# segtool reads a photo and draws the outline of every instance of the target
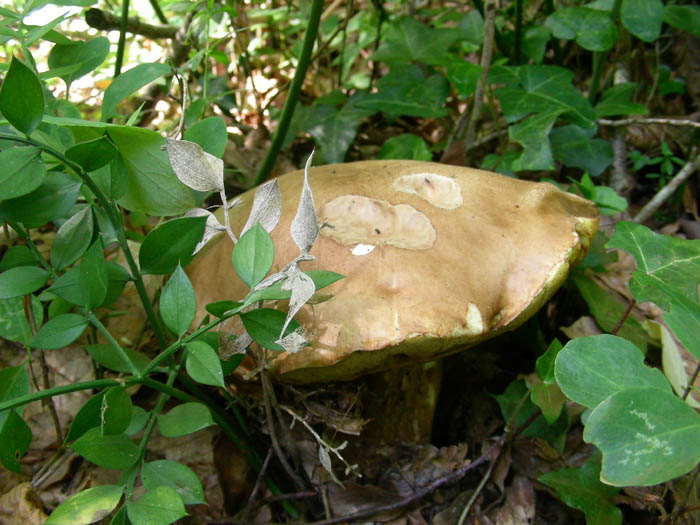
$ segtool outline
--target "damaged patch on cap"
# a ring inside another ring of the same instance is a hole
[[[380,245],[387,245],[410,250],[422,250],[431,248],[435,242],[436,232],[431,222],[424,214],[407,204],[393,205],[387,201],[356,195],[343,195],[324,204],[320,210],[319,219],[324,226],[319,233],[343,245],[363,244]]]
[[[397,191],[416,195],[434,206],[438,208],[449,210],[457,208],[462,205],[463,201],[459,184],[452,178],[431,173],[416,173],[400,177],[393,182],[393,188]]]

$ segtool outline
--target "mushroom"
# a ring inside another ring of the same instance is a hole
[[[481,170],[424,162],[383,160],[312,167],[308,173],[321,233],[310,252],[316,260],[303,264],[302,270],[323,269],[341,273],[345,278],[320,291],[328,300],[304,306],[296,316],[310,345],[293,354],[279,353],[272,363],[272,373],[279,381],[307,383],[351,380],[365,374],[432,361],[515,328],[532,316],[564,281],[570,268],[583,257],[598,226],[598,210],[592,203],[548,184],[524,181]],[[230,264],[232,242],[223,234],[209,242],[187,269],[197,297],[198,323],[208,302],[242,298],[248,291]],[[278,178],[282,201],[282,218],[271,234],[276,247],[272,272],[280,269],[299,252],[289,233],[304,179],[302,170]],[[241,205],[230,210],[232,230],[239,231],[247,219],[254,193],[242,194]]]

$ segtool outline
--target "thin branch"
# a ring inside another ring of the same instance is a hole
[[[692,388],[696,381],[700,372],[700,363],[698,363],[695,370],[692,375],[683,393],[682,398],[685,401],[688,397],[692,389]]]
[[[700,155],[697,154],[697,148],[693,148],[691,152],[690,158],[680,170],[639,212],[631,221],[641,223],[650,218],[662,205],[690,176],[694,171],[700,167]]]
[[[619,331],[625,322],[636,304],[636,300],[632,298],[629,302],[627,307],[625,311],[614,327],[610,332],[611,335],[616,335]]]
[[[602,119],[597,119],[597,123],[604,126],[616,127],[619,126],[627,126],[637,124],[659,124],[679,126],[687,126],[700,128],[700,122],[684,119],[660,118],[629,118],[627,119],[616,120]]]
[[[165,38],[170,39],[174,38],[180,28],[174,26],[166,25],[159,26],[145,23],[136,17],[128,17],[126,27],[126,31],[133,34],[144,36],[150,39],[161,39]],[[86,23],[91,27],[104,31],[119,30],[121,26],[121,18],[111,13],[95,8],[91,8],[85,14]]]

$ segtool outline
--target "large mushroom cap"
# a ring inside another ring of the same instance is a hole
[[[311,252],[317,260],[302,264],[302,270],[323,269],[341,273],[346,277],[321,291],[332,298],[318,304],[304,306],[297,316],[311,345],[294,354],[281,354],[274,361],[275,373],[283,379],[298,382],[345,380],[367,373],[440,357],[519,326],[541,306],[564,280],[570,267],[582,258],[598,225],[598,211],[591,202],[561,191],[551,184],[523,181],[480,170],[414,161],[367,161],[310,168],[308,177],[322,231]],[[232,243],[224,234],[211,242],[187,269],[197,295],[198,318],[203,317],[206,303],[227,299],[241,299],[248,291],[230,265]],[[272,234],[275,245],[274,271],[280,269],[299,252],[288,233],[302,188],[303,171],[297,171],[278,178],[282,199],[282,218]],[[252,191],[242,195],[242,205],[230,211],[231,226],[236,233],[245,225],[253,198]]]

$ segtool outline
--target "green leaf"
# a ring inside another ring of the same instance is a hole
[[[501,410],[504,420],[511,423],[511,428],[514,430],[519,428],[540,409],[531,402],[531,395],[524,380],[520,379],[511,383],[503,394],[495,396]],[[522,436],[538,437],[544,439],[560,452],[563,450],[566,435],[570,422],[567,410],[562,410],[560,416],[553,424],[549,425],[543,415],[537,416],[531,424],[522,432]],[[517,408],[517,415],[512,419]]]
[[[141,479],[144,486],[149,490],[153,490],[159,486],[168,486],[174,489],[179,495],[185,505],[192,504],[202,504],[206,503],[202,486],[196,474],[189,468],[185,465],[169,460],[158,460],[143,464],[141,472]]]
[[[441,65],[445,63],[449,48],[459,35],[456,31],[444,29],[432,29],[422,24],[416,19],[409,17],[403,17],[394,21],[386,26],[386,32],[384,40],[370,59],[374,61],[380,61],[391,63],[403,64],[413,61],[431,65]]]
[[[161,414],[158,418],[158,429],[162,436],[172,438],[187,435],[207,427],[215,425],[208,407],[201,403],[193,402],[180,404],[172,409],[166,414]]]
[[[7,299],[32,293],[42,287],[46,282],[50,275],[48,271],[34,266],[24,266],[12,268],[0,273],[0,299]]]
[[[21,61],[13,56],[10,65],[0,89],[0,111],[10,124],[19,131],[27,135],[31,134],[41,121],[44,110],[44,99],[41,84],[35,72]]]
[[[153,63],[142,63],[120,74],[106,89],[103,96],[101,121],[105,121],[113,117],[119,116],[116,109],[119,102],[142,87],[164,75],[168,74],[170,70],[169,66],[165,64]]]
[[[149,412],[138,406],[132,406],[132,415],[131,420],[127,428],[124,433],[128,436],[132,437],[139,433],[144,428],[150,417]]]
[[[50,320],[40,328],[28,345],[35,348],[48,350],[62,348],[76,340],[82,333],[88,324],[87,320],[80,315],[76,314],[62,314]]]
[[[679,294],[673,294],[673,301],[671,304],[670,311],[663,314],[663,318],[668,327],[681,344],[696,358],[700,361],[700,343],[698,340],[698,329],[700,326],[700,307],[697,302],[689,299]]]
[[[22,296],[9,299],[0,299],[0,337],[12,341],[27,345],[33,336],[32,332],[26,317]],[[31,299],[32,308],[35,322],[38,326],[43,322],[44,312],[40,300],[32,294]]]
[[[205,306],[206,311],[212,315],[216,317],[223,317],[225,313],[236,308],[238,308],[244,303],[233,301],[227,300],[223,300],[210,303]]]
[[[107,435],[102,435],[99,428],[92,428],[87,431],[72,444],[69,447],[86,459],[99,466],[109,469],[125,469],[130,467],[139,459],[139,449],[137,445],[132,442],[130,438],[123,434]]]
[[[166,326],[180,338],[187,331],[195,316],[196,304],[194,292],[191,283],[179,264],[164,287],[160,299],[160,314]]]
[[[130,211],[137,211],[151,215],[165,216],[182,214],[195,206],[192,191],[179,181],[172,170],[167,153],[161,150],[165,140],[157,133],[144,128],[113,126],[107,128],[108,135],[118,149],[128,174],[128,190],[124,196],[119,199],[119,204]]]
[[[139,254],[140,269],[142,274],[165,274],[172,273],[178,265],[185,266],[191,261],[195,247],[201,239],[204,232],[206,217],[186,217],[168,221],[149,233],[142,243]]]
[[[270,269],[273,261],[274,251],[273,243],[268,233],[257,223],[244,233],[234,247],[232,254],[232,260],[235,271],[241,280],[250,288],[254,288],[264,277]]]
[[[555,382],[554,369],[555,359],[563,347],[558,339],[554,339],[550,344],[546,352],[537,358],[535,368],[537,377],[545,384],[550,384]]]
[[[103,135],[101,137],[76,144],[67,149],[65,153],[67,158],[81,166],[85,172],[91,172],[109,164],[117,156],[117,150],[107,136]]]
[[[458,35],[458,40],[467,45],[471,51],[475,51],[483,44],[484,30],[484,26],[483,19],[480,13],[477,9],[470,9],[460,20],[457,26]]]
[[[80,267],[73,267],[56,280],[52,286],[47,289],[47,291],[74,305],[84,305],[86,301],[81,285]],[[113,303],[119,296],[125,285],[130,279],[128,272],[121,266],[113,261],[105,261],[107,271],[108,285],[107,292],[104,301],[98,306],[104,306]]]
[[[131,369],[129,365],[123,361],[121,357],[110,344],[94,344],[92,345],[85,345],[84,348],[93,360],[105,368],[118,372],[131,374]],[[123,348],[126,354],[136,366],[140,370],[144,369],[151,361],[143,354],[127,348]]]
[[[5,468],[18,474],[21,474],[20,460],[28,450],[32,437],[31,431],[28,425],[17,412],[13,408],[6,416],[0,430],[0,461]]]
[[[585,441],[595,444],[603,454],[601,481],[614,486],[644,486],[655,485],[683,475],[695,467],[700,460],[700,416],[683,401],[667,390],[640,387],[619,391],[607,398],[591,412],[586,422],[583,436]]]
[[[91,206],[85,206],[73,215],[61,225],[51,245],[50,254],[51,262],[57,270],[63,270],[82,256],[89,246],[93,235],[93,218]]]
[[[611,294],[596,283],[588,276],[578,272],[573,275],[573,281],[590,310],[598,326],[607,332],[612,331],[623,316],[627,306],[626,302]],[[635,344],[642,352],[646,352],[649,336],[639,320],[632,316],[628,316],[622,326],[616,333]]]
[[[652,301],[666,311],[669,311],[674,300],[672,293],[676,293],[696,302],[698,298],[698,275],[700,275],[700,240],[687,240],[659,234],[639,224],[628,222],[619,222],[616,226],[616,230],[606,245],[607,248],[619,248],[631,254],[637,262],[637,268],[629,282],[630,291],[638,302]]]
[[[547,48],[547,44],[551,37],[551,32],[545,25],[534,25],[526,29],[523,44],[523,50],[526,56],[532,60],[536,64],[540,64],[543,60]]]
[[[39,187],[46,178],[46,168],[40,157],[40,149],[33,147],[13,147],[0,152],[0,165],[4,167],[0,173],[0,199],[12,199],[30,193]]]
[[[127,502],[127,514],[132,523],[136,525],[163,525],[171,523],[183,517],[187,514],[182,501],[178,494],[172,487],[162,485],[151,490],[148,490],[139,500]]]
[[[116,156],[109,165],[94,171],[90,174],[94,182],[107,197],[114,200],[120,199],[128,191],[128,174],[124,162],[120,156]]]
[[[112,435],[121,434],[125,432],[131,422],[132,408],[131,398],[124,387],[110,387],[104,391],[103,399],[101,409],[101,430],[103,435]]]
[[[532,113],[561,111],[563,117],[580,126],[590,128],[594,126],[596,117],[590,102],[572,85],[573,71],[554,66],[545,66],[527,65],[515,67],[494,66],[489,75],[489,83],[507,84],[495,92],[501,104],[503,113],[508,122],[515,122]]]
[[[89,73],[101,65],[108,55],[110,46],[109,40],[105,37],[97,37],[87,41],[75,42],[68,44],[55,44],[48,56],[48,64],[51,69],[56,69],[74,65],[75,69],[69,73],[60,75],[69,88],[73,81]]]
[[[7,250],[0,261],[0,271],[4,271],[21,266],[32,266],[37,264],[37,259],[31,251],[26,245],[14,245]]]
[[[104,392],[100,392],[92,396],[78,409],[71,423],[67,434],[65,438],[65,443],[70,443],[84,434],[89,430],[100,426],[101,422],[101,415],[104,396]]]
[[[283,300],[291,298],[291,290],[283,290],[282,286],[286,280],[285,279],[270,286],[252,293],[247,296],[244,304],[249,305],[257,301],[276,300]],[[310,270],[304,273],[310,277],[314,281],[315,289],[317,291],[343,278],[343,276],[334,272],[321,270]],[[224,305],[226,309],[222,311],[230,310],[240,305],[237,303],[229,308]],[[209,312],[215,315],[213,312]]]
[[[622,513],[613,503],[612,499],[620,490],[600,483],[599,476],[601,460],[600,454],[596,453],[578,468],[567,468],[542,474],[537,480],[554,489],[561,500],[570,507],[580,510],[586,515],[586,525],[618,525],[622,523]]]
[[[567,7],[569,8],[558,9],[548,17],[545,23],[555,37],[567,40],[575,39],[580,46],[589,51],[609,51],[617,40],[618,34],[617,26],[613,23],[610,13],[600,10],[587,7]]]
[[[688,32],[694,36],[700,37],[700,6],[694,5],[665,5],[663,13],[663,20],[671,26]]]
[[[566,403],[566,398],[556,383],[547,384],[543,383],[537,383],[532,387],[530,399],[535,406],[539,407],[547,423],[550,425],[554,424],[560,416],[561,411]]]
[[[226,122],[220,117],[214,116],[200,120],[185,131],[183,138],[185,140],[197,143],[204,151],[218,158],[223,156],[227,141]]]
[[[663,19],[664,9],[663,3],[659,0],[622,0],[620,16],[623,25],[634,35],[646,42],[652,42],[659,38]]]
[[[461,98],[465,98],[473,94],[476,88],[477,82],[481,75],[481,67],[465,60],[455,58],[447,65],[446,72],[447,78],[455,87]]]
[[[117,506],[121,498],[123,487],[119,485],[102,485],[84,490],[72,496],[58,506],[44,523],[44,525],[70,525],[95,523],[108,516]]]
[[[554,168],[553,158],[548,136],[552,127],[562,110],[544,112],[530,116],[517,124],[509,126],[509,139],[522,145],[523,151],[521,155],[513,165],[513,169],[517,171],[526,170],[550,170]]]
[[[410,116],[432,118],[438,118],[447,115],[447,110],[443,107],[450,91],[449,83],[445,77],[439,74],[434,74],[426,78],[420,68],[416,65],[409,65],[403,67],[392,69],[390,73],[380,79],[377,83],[377,92],[369,94],[355,104],[358,108],[375,112],[383,112],[390,120],[403,116]]]
[[[574,124],[553,129],[549,135],[554,159],[567,166],[581,169],[593,176],[599,175],[612,163],[613,157],[612,145],[606,140],[594,138],[595,128],[583,128]]]
[[[604,91],[599,102],[595,108],[596,115],[600,118],[608,116],[629,115],[644,115],[648,114],[647,108],[642,104],[631,102],[631,98],[634,96],[638,84],[630,82],[615,85]]]
[[[218,355],[213,348],[203,341],[193,341],[185,345],[187,353],[186,369],[191,378],[200,383],[214,386],[225,387],[221,365]]]
[[[79,268],[79,280],[81,292],[83,300],[82,304],[90,310],[102,304],[105,300],[108,288],[108,273],[106,263],[102,254],[101,241],[98,239],[86,252],[82,258]]]
[[[277,310],[266,308],[258,308],[240,315],[242,321],[246,331],[254,341],[264,348],[277,351],[284,351],[284,348],[274,342],[278,340],[286,318],[286,314]],[[284,337],[296,330],[299,326],[297,322],[292,320],[282,336]]]
[[[17,398],[25,395],[29,393],[29,384],[24,365],[20,365],[15,367],[8,367],[0,370],[0,402],[10,401]],[[11,411],[4,411],[0,413],[0,430],[9,416]]]
[[[429,147],[421,137],[411,134],[402,134],[390,138],[383,144],[377,156],[380,159],[403,159],[429,161],[433,158]]]
[[[644,356],[634,344],[620,337],[606,334],[575,339],[569,342],[557,356],[555,364],[555,375],[560,388],[569,399],[589,408],[593,408],[610,396],[618,392],[637,387],[647,387],[668,392],[671,388],[660,370],[644,366]]]
[[[0,204],[0,219],[22,223],[26,228],[37,228],[56,218],[63,216],[72,208],[78,196],[81,184],[65,173],[50,172],[42,184],[35,190],[28,194],[13,199],[5,200]]]

